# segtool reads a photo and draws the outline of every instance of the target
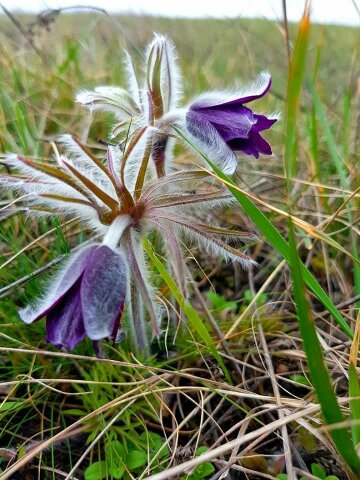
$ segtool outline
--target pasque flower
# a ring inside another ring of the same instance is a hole
[[[58,348],[64,347],[71,350],[86,337],[96,342],[104,338],[116,339],[121,316],[124,308],[127,284],[127,267],[122,254],[105,245],[92,245],[81,250],[67,265],[62,271],[45,296],[36,306],[28,307],[20,311],[20,317],[26,323],[31,323],[46,316],[46,341],[53,344]]]
[[[174,131],[171,127],[175,125],[184,130],[198,149],[204,153],[221,169],[226,173],[233,174],[237,165],[236,151],[258,158],[260,154],[270,155],[272,152],[269,143],[261,136],[261,132],[270,128],[278,119],[277,115],[264,115],[256,113],[249,108],[248,104],[266,95],[271,86],[271,75],[264,72],[259,75],[256,81],[235,91],[214,91],[206,92],[198,96],[185,108],[180,108],[180,102],[182,90],[181,77],[177,63],[177,58],[174,46],[168,38],[156,34],[147,51],[145,63],[145,80],[141,89],[137,80],[133,64],[129,54],[125,55],[125,69],[128,80],[128,89],[114,87],[98,87],[92,92],[81,92],[77,97],[78,101],[93,110],[112,111],[120,121],[114,128],[114,135],[128,134],[127,125],[135,133],[145,126],[153,126],[149,140],[152,144],[151,155],[159,178],[171,170],[171,163]]]
[[[57,149],[54,161],[45,162],[19,155],[9,156],[8,165],[17,169],[19,174],[0,179],[1,183],[22,194],[17,200],[11,202],[11,208],[44,215],[61,214],[77,218],[95,233],[99,242],[81,250],[70,261],[41,301],[21,311],[21,318],[28,324],[46,316],[46,339],[57,347],[73,348],[86,336],[96,342],[104,338],[116,339],[124,307],[126,311],[126,329],[135,351],[149,353],[150,338],[160,335],[162,315],[154,288],[149,280],[142,240],[151,231],[156,233],[174,278],[184,296],[188,295],[186,280],[187,272],[183,244],[195,243],[212,256],[240,262],[245,268],[254,263],[247,253],[238,249],[238,244],[256,240],[256,234],[240,228],[229,228],[217,218],[218,211],[235,200],[222,186],[217,185],[209,172],[188,168],[177,171],[171,161],[175,130],[173,126],[180,127],[197,147],[225,172],[234,173],[237,161],[234,152],[241,151],[248,155],[271,154],[271,147],[259,134],[273,125],[277,117],[255,114],[246,104],[265,95],[271,82],[269,74],[262,74],[255,85],[233,94],[215,92],[202,94],[186,108],[179,108],[181,88],[174,47],[168,39],[156,34],[147,51],[143,88],[139,88],[132,60],[126,55],[126,70],[129,80],[127,90],[114,87],[99,87],[93,92],[82,92],[76,99],[92,109],[101,109],[114,112],[118,121],[113,132],[120,145],[109,146],[103,159],[74,137],[68,135],[61,138],[67,155],[59,155]]]
[[[147,135],[144,129],[142,135],[134,137],[123,152],[117,147],[108,147],[105,161],[97,157],[79,141],[70,136],[63,137],[62,141],[70,152],[70,157],[61,156],[56,164],[40,162],[21,156],[12,156],[8,164],[15,166],[21,174],[7,184],[24,194],[19,199],[18,208],[29,212],[47,215],[54,213],[61,213],[79,218],[103,238],[102,243],[83,250],[71,262],[38,305],[24,309],[20,316],[27,324],[47,316],[47,340],[55,345],[71,349],[86,336],[94,340],[116,336],[126,291],[127,319],[128,331],[135,350],[149,352],[149,338],[160,334],[161,315],[154,290],[149,281],[141,240],[151,231],[156,231],[161,239],[175,278],[183,294],[187,296],[186,268],[180,239],[194,243],[214,257],[220,256],[230,261],[240,262],[245,267],[253,262],[249,256],[230,244],[235,241],[243,243],[257,238],[252,232],[224,228],[216,219],[216,212],[225,205],[233,203],[233,197],[223,188],[215,185],[206,171],[190,170],[176,172],[157,178],[148,173],[148,150],[142,146],[142,136]],[[145,308],[151,322],[145,322]],[[211,211],[212,224],[207,219]]]
[[[240,151],[258,158],[260,154],[271,155],[271,148],[267,141],[259,133],[268,129],[277,121],[277,116],[267,116],[254,113],[249,107],[245,105],[264,96],[269,91],[271,84],[271,75],[262,72],[256,83],[240,91],[231,93],[221,92],[211,92],[202,94],[190,104],[186,113],[186,128],[193,142],[212,159],[220,160],[223,165],[223,169],[228,173],[232,173],[236,170],[237,161],[234,152]]]

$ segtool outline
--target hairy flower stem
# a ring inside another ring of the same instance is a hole
[[[129,299],[128,320],[128,324],[131,346],[135,353],[143,353],[148,357],[150,354],[150,347],[145,328],[144,307],[140,293],[137,287],[135,278],[131,276],[129,292],[130,300]]]
[[[107,232],[103,239],[102,243],[110,248],[115,249],[118,244],[124,232],[131,222],[131,219],[129,215],[118,215],[109,227]]]
[[[142,310],[142,303],[143,303],[151,319],[153,334],[158,337],[160,333],[153,302],[147,280],[143,249],[142,249],[140,244],[133,231],[126,232],[126,241],[128,246],[129,260],[133,283],[138,293],[135,297],[139,300],[138,307],[133,306],[132,310],[132,325],[131,327],[135,333],[134,343],[136,342],[140,351],[143,351],[148,354],[150,350],[148,336],[146,335],[146,331],[144,317]],[[133,297],[131,303],[133,304]]]

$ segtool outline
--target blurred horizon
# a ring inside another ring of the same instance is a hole
[[[3,0],[0,4],[10,11],[35,14],[50,9],[69,9],[69,11],[79,11],[89,8],[98,8],[113,13],[160,16],[174,18],[263,18],[271,20],[281,20],[283,16],[283,0],[259,0],[234,2],[233,0],[222,0],[221,4],[204,0],[187,0],[167,2],[160,0],[121,0],[121,2],[114,0],[65,0]],[[313,23],[334,24],[352,26],[360,26],[360,5],[358,0],[342,0],[341,5],[337,2],[330,2],[326,0],[312,0],[312,19]],[[305,4],[305,0],[287,0],[287,17],[290,22],[296,22],[300,20]]]

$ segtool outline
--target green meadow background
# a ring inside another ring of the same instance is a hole
[[[142,478],[164,471],[171,465],[190,460],[214,445],[225,445],[239,434],[229,431],[233,423],[251,419],[243,434],[259,430],[259,437],[250,451],[241,451],[229,478],[290,478],[309,472],[318,477],[356,479],[360,471],[355,451],[360,442],[357,334],[360,328],[356,299],[360,292],[359,262],[360,150],[360,32],[358,28],[311,25],[309,40],[304,25],[288,24],[288,35],[283,22],[260,19],[192,20],[106,14],[97,12],[40,16],[0,15],[0,174],[10,174],[5,155],[18,152],[36,158],[50,159],[57,134],[73,133],[98,151],[109,136],[113,119],[108,115],[91,115],[74,101],[77,92],[100,85],[124,86],[123,50],[128,50],[141,74],[144,50],[154,31],[169,35],[176,45],[184,82],[184,103],[203,90],[229,88],[251,81],[263,70],[271,71],[273,83],[270,93],[253,107],[258,112],[281,112],[282,119],[266,135],[272,146],[274,156],[257,159],[241,157],[235,183],[253,196],[254,202],[272,224],[272,228],[238,196],[239,206],[223,213],[226,220],[258,230],[261,242],[250,249],[259,266],[253,273],[212,261],[193,248],[202,268],[188,260],[199,290],[190,303],[208,331],[211,345],[193,321],[175,346],[162,340],[149,363],[142,365],[124,345],[106,347],[106,360],[96,363],[89,343],[82,344],[71,354],[60,354],[44,343],[44,320],[30,327],[20,323],[16,311],[42,293],[62,257],[89,235],[77,222],[68,223],[62,218],[33,218],[4,207],[14,198],[4,190],[1,194],[0,258],[0,455],[4,478],[66,478],[79,461],[73,478]],[[308,279],[298,264],[300,258],[349,328],[345,333],[316,296],[304,293]],[[180,474],[178,478],[207,479],[223,468],[227,453]],[[171,284],[149,253],[153,279],[164,297],[170,298]],[[304,411],[303,423],[293,422],[273,433],[272,422],[298,411]],[[223,336],[236,324],[228,339],[228,350],[224,352],[211,322],[215,321]],[[227,433],[224,438],[202,425],[206,416]],[[179,165],[192,159],[190,151],[177,146],[176,159]],[[213,350],[219,348],[227,373],[219,373]],[[284,246],[271,228],[290,242],[289,254],[284,256]],[[293,232],[286,216],[289,209],[296,220]],[[288,47],[292,54],[292,75],[289,80]],[[127,403],[120,422],[110,423]],[[294,456],[281,457],[285,444]],[[255,417],[255,408],[264,409],[264,416]],[[324,425],[342,424],[329,430]],[[298,78],[303,91],[295,89]],[[263,440],[261,428],[269,429]],[[177,434],[165,444],[164,437]],[[286,168],[293,172],[286,181]],[[208,405],[199,412],[198,405]]]

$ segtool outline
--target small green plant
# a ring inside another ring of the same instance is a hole
[[[238,307],[238,306],[236,301],[229,301],[223,296],[212,291],[208,291],[210,292],[207,292],[207,297],[210,302],[211,302],[213,309],[217,312],[218,312],[231,311],[229,310],[236,311]]]
[[[268,299],[268,295],[265,293],[261,293],[263,294],[259,295],[256,301],[256,306],[259,307],[265,304],[267,304],[266,303]],[[246,289],[244,293],[244,298],[246,303],[249,304],[251,303],[253,299],[253,295],[250,289]]]
[[[318,464],[314,463],[312,464],[311,465],[311,471],[312,475],[322,480],[339,480],[338,476],[333,475],[329,475],[327,476],[325,471],[323,467]],[[286,480],[288,479],[288,475],[282,473],[277,475],[278,480]],[[302,480],[307,480],[307,477],[303,476],[299,479]]]
[[[205,462],[201,464],[196,466],[194,470],[188,475],[180,478],[182,479],[180,480],[202,480],[206,478],[214,472],[215,470],[214,466],[209,462]],[[204,453],[208,450],[208,448],[204,446],[200,447],[196,450],[196,456],[199,456]]]
[[[298,383],[298,384],[306,386],[310,386],[309,380],[303,375],[299,374],[294,374],[290,376],[290,378],[291,380]]]
[[[125,480],[131,479],[133,475],[140,474],[143,467],[157,455],[157,462],[168,455],[168,448],[163,447],[164,443],[160,435],[152,432],[143,432],[137,439],[136,446],[132,440],[128,440],[124,443],[120,443],[117,439],[113,441],[109,439],[105,444],[105,459],[94,462],[86,469],[84,476],[85,480],[100,480],[109,477],[116,480],[124,479]],[[205,477],[195,477],[199,479]]]

